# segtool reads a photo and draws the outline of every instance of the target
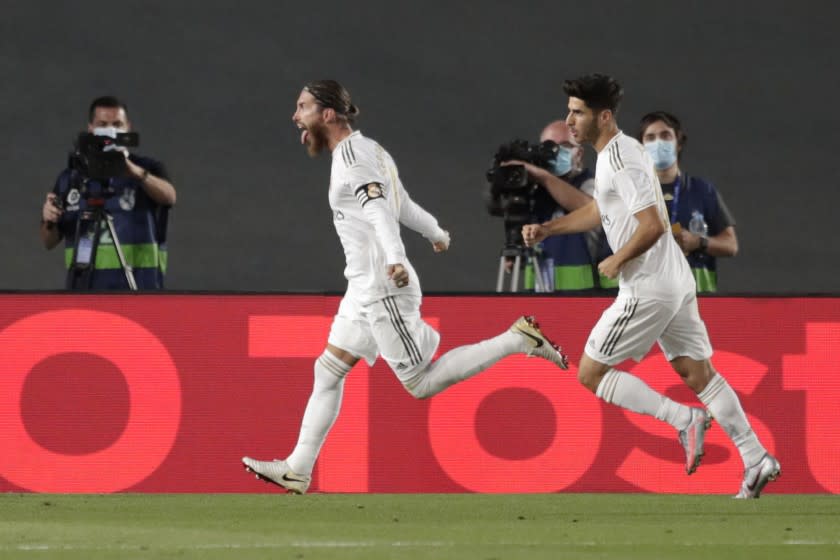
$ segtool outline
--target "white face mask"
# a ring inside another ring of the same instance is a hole
[[[110,126],[108,127],[94,127],[92,134],[96,136],[102,136],[116,139],[118,134],[128,132],[127,129]],[[118,150],[127,153],[128,151],[126,147],[116,144],[110,144],[103,147],[103,152],[113,151]]]
[[[644,146],[653,159],[656,169],[660,170],[670,168],[677,160],[677,147],[675,141],[667,141],[658,139],[651,142],[644,143]]]
[[[576,153],[576,148],[568,148],[564,146],[558,146],[558,150],[555,158],[551,161],[551,165],[550,169],[555,176],[562,177],[569,173],[574,168],[574,160]]]
[[[116,139],[118,133],[123,133],[127,132],[127,129],[110,126],[108,127],[95,127],[92,133],[97,136],[106,136],[111,138]]]

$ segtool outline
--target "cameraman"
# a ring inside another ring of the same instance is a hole
[[[128,153],[128,148],[117,146],[125,158],[125,170],[123,175],[96,182],[102,191],[106,191],[104,209],[112,216],[116,233],[128,266],[132,267],[138,289],[162,289],[167,261],[166,240],[168,209],[176,203],[176,192],[162,163],[150,158]],[[72,164],[61,172],[52,191],[47,194],[42,210],[40,236],[45,247],[52,250],[64,237],[65,241],[65,261],[68,267],[67,289],[128,289],[126,275],[119,262],[113,240],[104,224],[100,227],[98,246],[89,270],[84,274],[75,268],[73,260],[78,241],[76,237],[80,213],[89,208],[86,186],[94,182]],[[94,99],[89,108],[87,132],[99,136],[111,136],[131,130],[126,105],[115,97],[105,96]],[[85,285],[80,285],[84,275]]]
[[[594,189],[593,173],[582,166],[583,150],[575,141],[564,121],[559,120],[547,124],[540,136],[540,142],[553,141],[558,145],[557,155],[551,162],[549,170],[523,161],[511,160],[502,165],[523,165],[532,180],[543,187],[535,193],[534,213],[538,222],[545,222],[573,211],[591,202]],[[617,281],[601,276],[596,264],[611,254],[602,227],[589,232],[549,237],[540,244],[541,254],[544,265],[553,265],[554,290],[567,291],[617,288]],[[525,274],[525,289],[533,289],[533,274]]]

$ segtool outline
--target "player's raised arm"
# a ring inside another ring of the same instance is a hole
[[[564,234],[577,233],[590,230],[600,225],[600,218],[597,203],[593,199],[589,203],[570,213],[540,224],[528,224],[523,226],[522,233],[524,241],[527,246],[533,246],[547,237]]]
[[[427,239],[432,243],[435,252],[441,252],[448,249],[450,241],[450,236],[448,232],[440,227],[436,218],[413,200],[404,188],[401,194],[399,213],[399,220],[401,224],[417,232]]]

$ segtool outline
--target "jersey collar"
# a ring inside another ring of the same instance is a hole
[[[362,136],[360,130],[355,130],[349,135],[343,139],[337,144],[333,150],[332,155],[334,156],[339,149],[346,143],[350,141],[351,139],[358,138]]]
[[[608,149],[613,143],[617,142],[620,137],[624,136],[624,135],[623,131],[619,129],[617,132],[609,141],[600,152],[597,153],[602,153]]]

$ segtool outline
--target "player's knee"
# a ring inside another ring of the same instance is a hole
[[[419,374],[410,379],[402,381],[402,383],[407,392],[413,397],[419,400],[427,399],[437,393],[433,388],[428,375]]]
[[[608,366],[590,358],[585,353],[581,359],[578,369],[577,377],[579,382],[593,393],[596,393],[598,387],[603,377],[610,368]]]
[[[709,360],[695,360],[686,356],[682,356],[671,361],[672,367],[681,377],[686,385],[690,387],[694,392],[698,393],[703,391],[710,380],[716,373]]]
[[[314,390],[332,389],[343,383],[350,366],[342,362],[330,354],[325,352],[315,360],[313,365],[314,381]]]
[[[675,371],[678,375],[684,379],[686,379],[690,376],[691,372],[691,368],[688,362],[688,358],[683,357],[679,357],[671,361],[672,366]]]
[[[434,395],[438,391],[434,391],[430,382],[428,376],[418,376],[410,380],[403,382],[403,385],[407,392],[413,397],[419,400],[426,399]]]
[[[579,383],[594,393],[597,389],[598,385],[600,382],[600,377],[592,368],[579,367],[577,377]]]
[[[695,377],[696,384],[700,389],[701,392],[717,373],[709,360],[702,360],[699,365],[697,373]]]
[[[427,399],[433,395],[433,394],[424,383],[419,385],[412,387],[405,386],[405,388],[410,395],[415,398],[419,400]]]

